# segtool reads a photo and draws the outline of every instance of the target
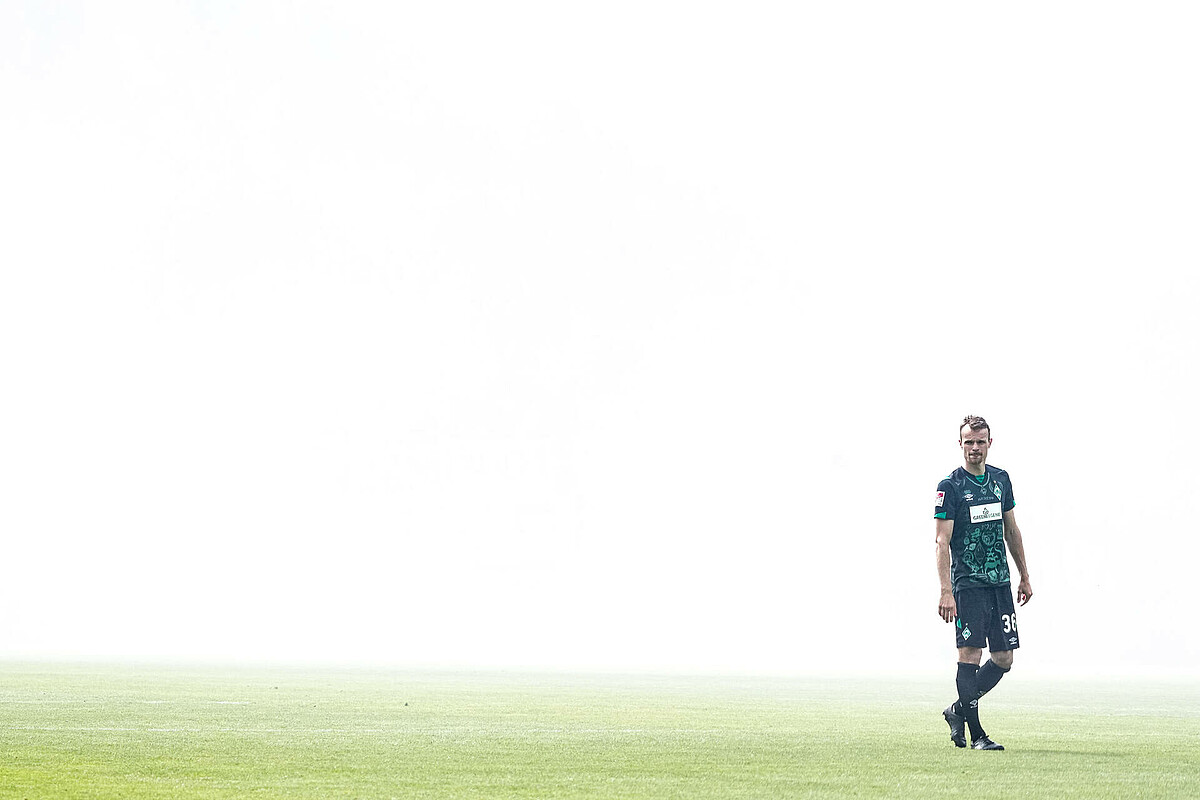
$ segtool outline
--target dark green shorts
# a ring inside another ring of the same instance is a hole
[[[955,625],[957,648],[968,647],[987,648],[992,651],[1006,651],[1016,649],[1020,647],[1014,603],[1010,585],[964,589],[954,593],[958,616]]]

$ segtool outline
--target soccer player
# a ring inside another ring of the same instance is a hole
[[[967,747],[964,725],[970,729],[972,748],[979,750],[1004,750],[1002,746],[991,740],[979,722],[978,701],[1010,670],[1019,641],[1008,559],[1010,553],[1020,576],[1016,599],[1023,606],[1032,596],[1022,537],[1015,519],[1012,484],[1007,472],[986,462],[992,440],[988,423],[980,416],[965,417],[958,435],[965,463],[939,483],[935,502],[936,560],[941,592],[937,610],[945,622],[954,622],[958,652],[957,677],[958,699],[942,712],[956,747]],[[985,641],[990,651],[990,659],[980,667]]]

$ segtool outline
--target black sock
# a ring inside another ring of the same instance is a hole
[[[1008,668],[1000,668],[993,660],[989,659],[983,666],[979,668],[977,675],[978,698],[980,698],[993,688],[1009,670]]]
[[[959,694],[959,700],[956,706],[957,713],[964,717],[970,732],[971,739],[975,740],[985,735],[978,717],[978,665],[959,662],[956,682]]]

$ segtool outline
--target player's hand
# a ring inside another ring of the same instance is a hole
[[[1032,598],[1032,592],[1031,585],[1028,579],[1022,578],[1018,586],[1017,597],[1019,605],[1024,605]]]
[[[957,611],[956,604],[953,593],[948,591],[943,591],[940,597],[938,608],[939,614],[945,622],[949,623],[954,621],[957,616]]]

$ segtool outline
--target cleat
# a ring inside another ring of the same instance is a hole
[[[1001,751],[1005,749],[1003,746],[991,740],[988,736],[984,735],[972,741],[972,748],[978,750],[999,750]]]
[[[954,704],[951,704],[948,708],[943,711],[943,715],[950,728],[951,738],[956,747],[963,748],[967,746],[966,742],[964,724],[964,717],[954,712]]]

